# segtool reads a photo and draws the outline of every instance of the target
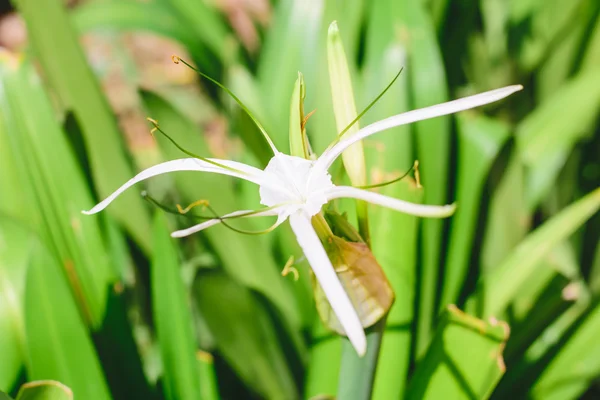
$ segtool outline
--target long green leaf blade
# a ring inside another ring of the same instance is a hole
[[[28,269],[25,297],[25,326],[28,361],[27,365],[28,377],[35,380],[42,379],[54,379],[63,382],[69,386],[77,398],[83,398],[103,400],[110,400],[111,398],[101,367],[85,325],[80,316],[75,302],[58,264],[43,246],[39,245],[32,252],[32,259]]]
[[[443,398],[454,399],[484,399],[488,397],[505,370],[502,352],[509,333],[508,327],[505,323],[496,321],[489,322],[480,320],[463,313],[453,306],[449,306],[442,317],[430,346],[426,353],[419,363],[410,383],[406,399],[422,399],[426,400]]]
[[[544,255],[560,242],[568,237],[588,219],[597,212],[600,207],[600,189],[596,189],[560,212],[526,237],[500,265],[482,278],[479,290],[483,300],[482,308],[484,316],[494,316],[504,311],[527,278],[536,272],[536,268]]]
[[[123,149],[122,139],[115,120],[95,78],[87,63],[69,18],[62,2],[58,0],[14,0],[27,25],[29,38],[40,61],[50,85],[56,93],[63,107],[73,113],[82,133],[86,147],[95,186],[100,197],[105,197],[134,175]],[[141,247],[147,252],[150,248],[150,220],[144,204],[134,193],[125,193],[106,211],[117,219],[126,228]]]
[[[182,280],[176,247],[169,235],[169,231],[164,216],[158,213],[154,219],[153,236],[153,246],[154,252],[152,262],[151,280],[153,312],[160,346],[164,370],[164,383],[167,399],[174,400],[178,399],[187,400],[202,399],[201,383],[199,379],[198,363],[195,356],[196,348],[192,323],[192,317],[186,295],[187,291]]]
[[[477,220],[479,213],[482,189],[490,168],[498,153],[509,136],[509,130],[506,125],[498,121],[474,114],[465,113],[458,116],[459,146],[456,201],[459,205],[458,210],[452,221],[449,249],[445,266],[441,299],[441,304],[451,304],[457,301],[461,292],[464,282],[469,272],[471,249],[477,225]]]

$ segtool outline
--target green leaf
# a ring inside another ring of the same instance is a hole
[[[217,400],[220,398],[218,388],[213,358],[210,353],[198,352],[197,356],[199,372],[199,379],[202,384],[201,387],[201,395],[198,399],[205,400]]]
[[[596,189],[564,209],[527,236],[500,265],[484,276],[480,281],[479,292],[483,300],[482,308],[484,316],[493,316],[503,312],[514,297],[522,288],[524,282],[531,276],[535,274],[542,258],[559,243],[567,238],[589,218],[597,212],[600,207],[600,189]]]
[[[186,29],[190,30],[194,33],[196,37],[201,38],[206,45],[222,63],[229,64],[236,58],[238,49],[237,42],[229,30],[219,13],[211,2],[204,0],[173,0],[169,2],[174,9],[178,11],[178,17],[185,25]]]
[[[248,386],[254,389],[260,397],[271,399],[295,399],[299,396],[285,358],[278,341],[273,324],[265,310],[252,292],[221,273],[205,273],[198,276],[195,283],[195,297],[201,316],[206,320],[208,327],[215,339],[218,350]]]
[[[44,74],[64,109],[72,112],[81,130],[86,148],[94,183],[100,197],[105,197],[134,175],[124,150],[121,136],[115,120],[95,78],[88,65],[62,1],[58,0],[14,0],[27,25],[28,37],[42,66]],[[121,223],[144,250],[150,251],[150,220],[144,204],[134,193],[130,192],[121,196],[107,211]],[[49,30],[54,33],[48,35]]]
[[[531,218],[525,203],[524,167],[518,155],[514,151],[506,165],[501,164],[492,169],[490,176],[494,189],[490,202],[488,212],[481,258],[482,271],[486,273],[497,267],[523,239],[528,232]],[[502,174],[499,178],[497,174]]]
[[[533,387],[531,393],[531,399],[545,399],[557,400],[579,398],[600,374],[600,346],[598,345],[597,334],[600,329],[600,306],[596,305],[592,311],[585,318],[576,331],[563,346],[559,349],[558,353],[549,364]]]
[[[25,320],[26,344],[28,355],[27,371],[29,379],[57,379],[70,387],[77,398],[107,400],[111,398],[101,367],[85,325],[78,312],[77,306],[59,265],[43,246],[39,245],[32,252],[32,257],[27,274],[25,298]]]
[[[342,348],[342,338],[325,328],[320,319],[316,317],[314,326],[311,335],[313,339],[312,342],[310,362],[307,372],[305,387],[305,397],[309,399],[321,395],[327,395],[334,397],[337,392],[341,366]]]
[[[0,75],[3,85],[0,95],[0,113],[4,128],[9,135],[10,149],[18,164],[19,180],[27,195],[27,203],[21,206],[28,210],[29,224],[40,234],[46,245],[54,251],[64,267],[84,318],[96,328],[101,325],[106,309],[107,295],[116,276],[105,248],[97,218],[82,216],[81,211],[94,205],[89,190],[69,143],[56,120],[54,111],[30,63],[16,61],[5,54],[0,63]],[[36,118],[31,118],[31,109],[36,109]]]
[[[202,395],[198,364],[195,356],[196,350],[192,320],[187,297],[187,291],[182,280],[176,247],[170,237],[168,228],[164,216],[158,212],[154,220],[153,235],[153,247],[154,251],[151,268],[151,279],[153,314],[162,357],[164,372],[164,385],[167,399],[173,400],[178,399],[201,399]]]
[[[227,76],[227,84],[231,91],[237,95],[244,103],[256,118],[264,125],[267,132],[272,132],[272,119],[269,114],[265,112],[262,100],[256,80],[245,67],[238,65],[234,65],[228,69]],[[266,142],[264,137],[249,116],[228,96],[224,102],[234,104],[231,108],[234,120],[237,120],[236,130],[246,146],[251,150],[265,168],[273,155],[272,151]]]
[[[374,214],[373,223],[377,228],[373,237],[373,252],[383,268],[396,296],[396,300],[389,313],[381,347],[374,388],[373,399],[380,399],[400,398],[404,393],[410,362],[410,352],[413,335],[411,328],[414,317],[414,307],[417,270],[417,233],[418,219],[413,216],[388,210],[378,210]],[[409,178],[384,189],[381,193],[415,203],[421,203],[423,196],[423,190],[415,185],[413,181]]]
[[[501,122],[473,113],[461,113],[458,117],[459,147],[456,198],[458,209],[452,220],[449,249],[444,269],[443,285],[441,296],[441,305],[453,304],[457,301],[469,272],[471,252],[480,210],[483,186],[487,178],[489,169],[503,145],[509,137],[509,128]]]
[[[436,38],[436,32],[430,17],[421,5],[409,0],[405,0],[395,3],[393,12],[397,19],[399,31],[408,55],[408,69],[413,109],[444,102],[448,99],[448,95],[442,57]],[[441,117],[418,122],[413,127],[416,139],[417,157],[420,163],[421,182],[424,187],[424,204],[441,205],[447,202],[448,175],[450,151],[450,117]],[[435,299],[437,291],[438,273],[442,243],[442,233],[444,221],[439,219],[425,219],[422,223],[421,283],[418,312],[417,358],[423,354],[431,335],[432,320],[436,314]]]
[[[581,73],[566,83],[549,98],[524,119],[518,127],[516,132],[518,151],[524,162],[530,169],[529,174],[527,196],[528,204],[531,209],[535,208],[550,189],[560,168],[564,163],[567,155],[576,142],[580,140],[598,114],[600,107],[600,76],[594,71]],[[549,165],[556,165],[552,169]]]
[[[565,32],[576,24],[581,14],[587,12],[585,5],[586,0],[576,0],[566,3],[559,0],[542,1],[536,0],[526,0],[517,8],[522,10],[511,11],[513,24],[522,26],[516,40],[519,51],[517,61],[520,67],[527,72],[531,72],[552,52],[555,45],[565,37]],[[522,2],[512,1],[513,5]]]
[[[5,393],[0,391],[0,400],[14,400],[13,398],[9,396]]]
[[[17,399],[18,400],[73,400],[73,393],[70,388],[57,381],[43,380],[45,381],[36,381],[27,383],[21,386]]]
[[[141,2],[125,0],[119,1],[91,2],[80,4],[73,10],[71,17],[79,33],[86,33],[96,30],[115,29],[125,31],[145,31],[161,35],[177,41],[191,49],[198,44],[199,37],[194,35],[178,18],[167,5],[160,2]]]
[[[425,355],[418,364],[407,391],[406,399],[484,399],[488,397],[505,371],[502,352],[509,333],[508,325],[502,322],[494,321],[483,321],[463,313],[454,306],[448,306],[440,321],[434,337]]]
[[[11,219],[0,215],[0,347],[0,354],[2,354],[2,361],[0,365],[0,390],[10,391],[14,384],[25,361],[25,346],[23,312],[23,308],[25,277],[32,247],[34,243],[33,234]]]

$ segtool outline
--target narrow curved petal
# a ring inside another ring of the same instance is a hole
[[[375,204],[409,214],[422,217],[444,218],[452,215],[456,208],[456,204],[439,206],[425,205],[412,203],[380,194],[378,193],[347,186],[337,186],[326,193],[329,201],[337,198],[352,198],[366,201],[370,203]]]
[[[351,145],[365,138],[374,134],[394,127],[432,118],[450,114],[480,106],[500,100],[522,89],[522,85],[513,85],[502,88],[455,100],[399,114],[376,122],[361,129],[353,135],[345,137],[324,152],[315,164],[315,168],[321,168],[328,169],[341,153]]]
[[[312,269],[330,304],[350,341],[359,355],[362,356],[366,351],[366,338],[363,327],[355,310],[349,298],[340,282],[334,269],[319,239],[310,222],[310,218],[301,213],[297,213],[290,216],[290,224],[296,236],[297,240],[310,264]]]
[[[170,237],[178,238],[185,237],[213,226],[221,223],[223,219],[236,218],[234,217],[242,218],[272,216],[278,216],[279,208],[274,208],[263,211],[241,210],[227,214],[220,218],[211,219],[204,222],[185,229],[172,232]],[[285,221],[285,217],[280,216],[272,228],[275,228]]]
[[[263,171],[245,164],[227,160],[207,159],[228,167],[223,168],[202,160],[194,158],[186,158],[166,162],[153,166],[141,172],[124,184],[104,200],[88,211],[81,211],[85,214],[94,214],[101,211],[105,208],[122,193],[130,187],[139,182],[155,176],[167,173],[179,171],[194,171],[207,172],[233,176],[253,182],[259,185],[263,183],[262,175]]]

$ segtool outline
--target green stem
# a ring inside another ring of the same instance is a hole
[[[367,352],[363,357],[359,357],[355,350],[346,338],[343,342],[342,358],[337,398],[339,400],[369,400],[371,396],[378,361],[382,338],[386,323],[386,317],[374,325],[367,334]]]

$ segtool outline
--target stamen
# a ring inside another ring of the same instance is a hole
[[[360,189],[370,189],[382,187],[395,183],[400,181],[410,174],[411,171],[415,170],[415,179],[417,182],[417,187],[421,187],[419,182],[418,175],[418,160],[416,160],[411,168],[404,174],[392,180],[380,183],[370,185],[358,186],[353,186]]]
[[[294,255],[290,256],[283,269],[281,273],[283,277],[287,276],[290,272],[294,275],[294,281],[298,281],[299,277],[299,273],[297,269],[293,267],[294,261]]]
[[[305,116],[301,123],[301,130],[303,131],[308,120],[316,111],[316,109],[314,109]]]
[[[152,123],[154,127],[150,133],[153,134],[157,131],[159,132],[181,151],[185,154],[189,156],[200,160],[224,169],[238,173],[244,175],[248,174],[244,172],[236,169],[219,163],[198,155],[187,150],[180,145],[169,135],[165,131],[161,129],[157,121],[147,116],[147,120]]]
[[[420,175],[419,170],[418,168],[419,164],[418,160],[416,160],[413,166],[415,172],[414,173],[416,184],[417,188],[422,188],[422,186],[420,182]]]
[[[208,207],[209,203],[208,200],[202,199],[201,199],[192,203],[183,209],[180,204],[176,204],[176,207],[180,214],[185,214],[195,207],[199,206],[203,206]]]
[[[338,139],[342,137],[348,130],[365,115],[371,107],[375,105],[378,100],[388,91],[395,82],[400,75],[403,70],[403,66],[392,80],[380,94],[352,121],[338,134]]]
[[[260,131],[267,142],[271,148],[274,154],[277,154],[278,152],[274,144],[263,126],[238,97],[230,90],[225,86],[216,80],[205,74],[199,70],[177,55],[173,55],[171,58],[174,63],[177,64],[182,63],[194,71],[201,76],[210,81],[222,89],[234,99],[234,100],[251,119]]]
[[[226,220],[245,217],[255,214],[273,209],[281,206],[281,204],[259,210],[253,211],[246,213],[228,217],[218,215],[215,210],[211,207],[207,201],[203,205],[213,213],[213,216],[205,216],[193,214],[188,214],[188,210],[182,209],[180,205],[177,205],[177,209],[173,209],[159,202],[148,194],[145,190],[141,194],[141,196],[155,206],[170,214],[186,217],[193,220],[219,220],[221,224],[237,233],[252,235],[259,235],[268,233],[274,230],[278,225],[277,220],[273,225],[266,229],[261,231],[252,231],[239,229],[232,226],[227,223]],[[196,202],[204,201],[203,199]],[[193,202],[190,206],[194,204]]]
[[[180,216],[185,216],[190,219],[195,220],[210,220],[215,218],[212,216],[205,216],[192,214],[186,215],[181,213],[178,209],[174,209],[167,206],[159,202],[148,194],[146,191],[142,191],[141,194],[142,197],[149,202],[154,206],[162,210],[167,213]]]
[[[147,117],[147,120],[151,122],[154,126],[151,130],[150,133],[153,137],[154,135],[154,134],[157,130],[158,125],[158,121],[154,120],[154,119]]]

